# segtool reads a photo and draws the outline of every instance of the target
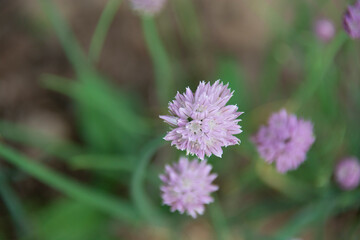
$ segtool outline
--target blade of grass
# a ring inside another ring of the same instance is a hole
[[[307,102],[316,92],[316,91],[321,85],[329,69],[333,63],[336,55],[343,45],[348,39],[347,35],[344,33],[340,33],[333,41],[326,50],[325,52],[319,50],[317,45],[314,49],[310,49],[310,54],[308,59],[309,67],[308,74],[305,81],[301,87],[297,91],[294,95],[298,105],[298,109],[301,109]]]
[[[87,147],[94,151],[103,152],[113,152],[114,145],[123,146],[120,143],[113,139],[113,129],[109,129],[109,127],[114,125],[109,116],[113,116],[111,112],[103,113],[104,108],[101,108],[101,104],[93,104],[92,101],[97,101],[97,97],[91,95],[92,91],[87,91],[89,82],[83,82],[75,81],[54,75],[45,74],[42,78],[42,83],[44,87],[64,94],[72,98],[76,102],[75,111],[77,123],[80,132]]]
[[[242,111],[246,111],[250,106],[251,98],[250,100],[250,95],[247,88],[244,75],[240,67],[235,59],[229,58],[221,58],[218,62],[218,75],[225,83],[228,82],[232,90],[234,90],[234,96],[230,99],[229,104],[239,104]]]
[[[109,225],[108,217],[94,208],[72,199],[62,198],[57,197],[43,206],[34,213],[32,217],[34,228],[40,238],[35,239],[58,240],[104,240],[115,239],[109,237],[108,229]],[[23,240],[29,240],[27,239],[20,239]]]
[[[0,143],[0,155],[7,161],[37,179],[72,198],[94,207],[122,220],[125,222],[134,223],[139,221],[138,215],[132,205],[124,200],[116,199],[104,193],[97,192],[75,181],[71,180],[64,176],[42,165],[31,160]]]
[[[256,166],[256,171],[260,179],[266,184],[272,188],[278,191],[292,199],[296,201],[303,201],[307,199],[312,197],[314,194],[310,186],[305,183],[298,180],[287,175],[281,174],[276,171],[273,166],[269,165],[262,160],[259,159]]]
[[[65,81],[63,78],[51,75],[45,75],[43,83],[47,88],[58,91],[71,97],[90,108],[94,109],[110,119],[120,128],[131,136],[136,136],[145,134],[149,131],[149,127],[142,117],[137,115],[129,105],[129,101],[127,97],[122,94],[111,89],[106,83],[98,81],[86,82],[87,83],[81,82],[81,83],[74,81],[73,82]]]
[[[267,198],[256,200],[250,204],[245,205],[240,207],[236,211],[234,210],[235,214],[229,219],[229,224],[233,226],[243,225],[244,224],[248,224],[252,222],[258,222],[264,219],[270,218],[270,217],[283,212],[287,212],[293,209],[299,205],[298,203],[287,200],[279,197],[278,199],[272,198]]]
[[[109,170],[116,171],[120,170],[131,171],[133,170],[135,166],[135,162],[136,162],[134,157],[126,156],[116,156],[98,155],[100,154],[93,155],[87,154],[85,155],[78,155],[73,157],[69,160],[69,164],[75,169],[88,169]]]
[[[144,219],[149,223],[154,223],[160,225],[164,225],[165,223],[159,214],[152,205],[144,189],[144,182],[147,172],[148,165],[152,157],[159,147],[163,144],[163,140],[160,138],[152,141],[147,144],[144,149],[140,154],[139,158],[138,165],[133,174],[131,181],[131,195],[134,203]]]
[[[122,0],[109,0],[106,5],[102,13],[99,21],[97,25],[90,44],[89,53],[89,57],[91,61],[96,62],[97,62],[101,52],[106,36],[106,35],[113,20],[121,4]]]
[[[334,169],[335,161],[339,151],[340,151],[346,138],[345,137],[347,129],[346,125],[341,126],[337,126],[333,125],[332,129],[333,133],[331,137],[328,137],[327,142],[319,151],[319,159],[327,159],[327,161],[322,163],[321,169],[318,168],[316,173],[317,177],[317,184],[319,187],[322,186],[330,185],[332,180],[333,170]]]
[[[334,209],[336,205],[336,196],[325,195],[321,199],[310,204],[306,206],[301,210],[280,229],[275,236],[279,240],[281,239],[286,240],[294,237],[307,227],[311,224],[317,224],[323,222],[326,218]]]
[[[225,217],[220,205],[217,203],[219,203],[219,199],[215,198],[215,201],[209,207],[209,211],[210,215],[216,234],[218,240],[226,240],[231,239],[230,236],[230,231]]]
[[[0,170],[0,194],[2,198],[5,205],[9,211],[15,226],[17,230],[16,233],[19,238],[29,235],[30,235],[30,228],[27,222],[27,219],[25,215],[24,210],[21,203],[19,198],[11,188],[8,183],[5,175],[3,171],[4,170]]]
[[[360,196],[360,191],[354,191],[350,193],[346,192],[343,192],[337,195],[330,188],[328,193],[322,196],[322,198],[310,204],[305,207],[299,212],[286,224],[275,234],[276,239],[282,239],[287,240],[299,233],[305,228],[311,225],[320,221],[324,221],[324,219],[329,219],[330,217],[350,209],[358,209],[360,205],[358,200]]]
[[[0,128],[1,136],[9,140],[19,143],[25,144],[39,149],[45,152],[60,158],[65,159],[76,154],[78,154],[83,151],[79,147],[74,144],[67,141],[58,139],[54,139],[50,137],[44,136],[24,126],[17,124],[12,123],[5,121],[0,121]]]
[[[157,94],[159,101],[161,105],[165,105],[169,101],[171,93],[173,95],[174,81],[170,59],[162,42],[159,35],[155,22],[153,18],[149,16],[142,16],[142,26],[145,39],[153,64],[154,69],[155,73],[156,85]]]
[[[85,56],[85,55],[77,41],[75,37],[70,30],[68,26],[64,20],[60,15],[57,7],[53,3],[53,1],[45,0],[38,0],[43,10],[46,14],[54,28],[59,39],[61,44],[62,45],[69,60],[74,67],[76,72],[78,76],[84,76],[85,73],[91,71],[91,68]]]
[[[270,46],[270,51],[266,54],[264,62],[263,72],[260,77],[261,78],[260,82],[260,86],[261,96],[263,96],[263,99],[267,100],[274,95],[277,95],[277,92],[279,88],[278,86],[281,73],[281,69],[283,62],[283,58],[280,59],[276,57],[276,53],[278,55],[281,50],[281,44],[277,42],[273,42]]]
[[[301,229],[302,230],[311,223],[315,221],[319,216],[321,214],[321,210],[323,206],[319,204],[310,204],[312,205],[306,207],[297,213],[295,217],[292,219],[284,226],[279,231],[276,236],[276,239],[283,240],[287,240],[296,237],[297,234],[301,233]]]
[[[106,115],[99,112],[94,109],[92,105],[84,102],[78,102],[75,112],[76,116],[77,124],[79,131],[86,145],[90,150],[92,152],[113,153],[116,148],[115,145],[119,145],[119,153],[122,146],[119,142],[114,141],[113,136],[113,129],[108,128],[114,125]]]
[[[178,19],[180,23],[180,29],[182,32],[181,37],[184,37],[186,42],[189,47],[195,50],[199,48],[203,42],[202,37],[202,32],[199,23],[195,7],[193,1],[189,0],[175,0],[175,1],[170,2],[174,4],[174,10]]]

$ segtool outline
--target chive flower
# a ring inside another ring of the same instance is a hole
[[[326,43],[327,42],[328,42],[334,37],[335,33],[335,28],[333,24],[330,20],[326,19],[320,19],[315,22],[314,30],[316,35],[319,40]]]
[[[312,122],[299,119],[293,114],[288,114],[286,110],[282,108],[282,110],[272,115],[269,120],[267,126],[261,126],[256,135],[252,137],[252,140],[256,146],[260,155],[267,163],[271,163],[275,162],[277,171],[281,173],[296,169],[305,161],[307,152],[315,140],[313,133],[313,127]]]
[[[151,15],[149,16],[155,15],[160,12],[163,7],[165,4],[166,0],[131,0],[131,4],[133,9],[136,11],[146,15]]]
[[[360,165],[358,159],[355,157],[347,157],[340,161],[336,167],[335,172],[335,178],[340,187],[344,190],[351,190],[355,188],[359,185],[360,179]]]
[[[159,176],[163,184],[161,187],[163,203],[170,206],[172,212],[178,210],[182,215],[184,212],[196,219],[197,214],[202,215],[205,210],[205,204],[209,204],[215,200],[209,195],[213,192],[218,190],[218,186],[212,184],[213,180],[218,176],[215,174],[210,174],[212,167],[205,161],[199,161],[195,159],[193,161],[189,161],[186,157],[181,157],[178,163],[173,164],[172,166],[166,165],[165,170],[165,174]]]
[[[242,120],[236,119],[243,113],[238,111],[237,105],[226,105],[233,94],[228,87],[218,80],[212,86],[210,83],[200,82],[194,94],[188,86],[184,94],[177,93],[175,100],[169,103],[169,109],[170,115],[159,117],[171,126],[171,129],[163,139],[171,141],[171,145],[175,145],[177,149],[186,150],[187,154],[195,155],[203,161],[205,155],[209,157],[213,154],[221,158],[223,152],[221,147],[226,147],[232,145],[239,144],[240,140],[234,135],[242,132],[241,128],[237,123]]]
[[[359,0],[353,5],[348,6],[348,7],[343,17],[343,25],[345,30],[350,37],[354,39],[360,39],[360,0]]]

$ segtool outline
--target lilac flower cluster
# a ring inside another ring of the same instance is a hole
[[[170,115],[164,116],[160,116],[164,121],[170,125],[172,129],[167,134],[164,139],[171,142],[171,145],[175,145],[179,150],[186,150],[187,154],[195,155],[203,161],[206,154],[209,157],[213,154],[221,158],[223,152],[221,147],[239,144],[240,140],[233,135],[242,133],[241,127],[237,123],[242,120],[236,119],[242,114],[235,105],[226,105],[233,94],[228,87],[218,80],[213,85],[201,81],[194,94],[188,87],[183,94],[177,93],[174,101],[169,103],[169,109]],[[166,166],[166,174],[159,176],[163,182],[161,189],[164,204],[171,206],[172,211],[178,210],[181,214],[185,212],[194,218],[198,215],[202,215],[205,209],[204,205],[211,203],[214,199],[209,195],[219,188],[211,182],[216,178],[216,174],[210,174],[211,166],[204,161],[199,162],[196,160],[189,162],[187,158],[181,157],[179,163],[170,166]]]
[[[167,0],[131,0],[132,7],[134,10],[147,15],[154,15],[161,11],[166,1]]]
[[[279,112],[273,114],[270,118],[267,126],[262,126],[256,135],[252,139],[256,145],[259,153],[264,160],[269,163],[275,162],[277,170],[282,173],[298,168],[301,163],[305,161],[307,152],[315,140],[313,133],[313,126],[311,122],[299,119],[293,114],[288,114],[284,109]]]
[[[212,167],[204,161],[199,162],[198,160],[189,161],[186,157],[182,157],[179,161],[171,166],[167,165],[165,168],[165,175],[159,175],[164,184],[161,188],[162,193],[162,197],[164,204],[171,206],[171,211],[177,210],[181,213],[187,212],[186,213],[196,219],[197,214],[203,214],[205,209],[204,205],[213,202],[213,198],[209,194],[219,189],[218,186],[212,184],[212,181],[218,176],[215,174],[210,174]]]
[[[347,33],[351,38],[355,39],[359,39],[360,37],[360,0],[359,0],[353,5],[348,7],[345,13],[343,18],[343,22],[344,28]]]
[[[233,135],[242,133],[241,127],[237,123],[242,120],[236,118],[243,113],[237,111],[238,107],[234,105],[226,105],[233,94],[229,88],[218,80],[212,85],[201,81],[194,94],[188,87],[183,94],[177,93],[174,101],[169,103],[170,116],[160,116],[163,120],[171,126],[172,130],[166,135],[164,139],[171,142],[171,145],[175,145],[178,149],[187,151],[187,154],[195,155],[203,160],[205,155],[209,157],[213,154],[221,158],[223,152],[222,147],[226,147],[232,145],[239,144],[240,140]]]
[[[320,41],[325,42],[325,43],[330,41],[334,36],[335,32],[335,28],[333,24],[330,20],[326,19],[320,19],[315,22],[315,24],[314,29],[317,37]]]
[[[201,81],[194,94],[188,87],[183,94],[177,93],[174,101],[169,103],[170,115],[160,117],[171,126],[171,130],[167,134],[164,139],[169,141],[179,149],[196,156],[203,160],[206,154],[209,158],[213,154],[221,158],[222,153],[222,147],[237,144],[241,141],[233,135],[242,133],[238,117],[242,114],[235,105],[226,105],[233,93],[229,88],[218,80],[213,85]],[[252,138],[261,157],[268,163],[275,163],[277,171],[281,173],[296,169],[306,160],[307,153],[315,140],[312,123],[289,113],[284,108],[278,112],[272,114],[266,126],[261,126],[259,130]],[[204,213],[205,205],[214,201],[210,194],[219,188],[212,183],[217,175],[210,173],[212,167],[205,161],[194,160],[190,161],[183,156],[179,162],[165,168],[165,174],[159,176],[163,183],[161,187],[163,203],[170,206],[172,211],[178,211],[182,213],[186,213],[194,218]],[[360,163],[355,159],[347,159],[340,163],[335,173],[337,181],[343,189],[352,189],[359,185],[360,179]]]
[[[353,157],[349,157],[340,161],[336,168],[335,173],[335,177],[337,182],[342,189],[347,190],[351,190],[355,188],[359,185],[360,181],[360,164],[357,158]]]

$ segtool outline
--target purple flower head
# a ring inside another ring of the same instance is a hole
[[[346,190],[350,190],[355,188],[359,185],[360,179],[360,165],[358,159],[354,157],[348,157],[339,162],[339,163],[336,168],[335,173],[335,177],[337,182],[342,189]]]
[[[316,37],[323,42],[329,42],[334,36],[335,32],[335,28],[333,24],[330,20],[326,19],[320,19],[315,22],[314,30],[315,30]]]
[[[197,214],[202,215],[205,209],[204,205],[213,202],[213,198],[209,194],[219,189],[218,186],[212,184],[212,181],[218,176],[215,174],[210,174],[212,167],[204,161],[199,161],[195,159],[190,162],[186,157],[181,157],[178,163],[173,164],[173,166],[166,165],[165,170],[165,174],[159,176],[163,183],[161,187],[163,203],[170,206],[172,212],[176,210],[183,214],[184,212],[196,219]]]
[[[243,112],[237,112],[238,108],[236,105],[225,105],[233,95],[229,87],[218,80],[213,85],[201,81],[194,94],[188,87],[184,94],[177,93],[175,100],[169,103],[169,108],[170,116],[159,116],[173,128],[167,134],[164,139],[171,142],[171,145],[175,145],[178,149],[187,151],[187,154],[196,155],[203,161],[205,154],[209,157],[213,154],[221,158],[223,152],[221,147],[239,144],[240,140],[233,135],[238,134],[242,132],[241,128],[237,123],[242,120],[237,119]]]
[[[356,39],[356,38],[360,38],[360,0],[359,0],[353,5],[348,7],[343,17],[343,25],[345,30],[351,38]]]
[[[162,8],[165,3],[166,0],[131,0],[131,3],[134,10],[147,15],[154,15],[158,13]]]
[[[268,126],[262,126],[256,135],[252,137],[252,141],[256,144],[259,154],[266,162],[270,163],[275,162],[276,164],[277,171],[281,173],[296,169],[301,163],[305,161],[307,152],[315,140],[313,133],[313,127],[312,122],[299,119],[293,114],[288,114],[284,108],[278,112],[273,114],[268,121]]]

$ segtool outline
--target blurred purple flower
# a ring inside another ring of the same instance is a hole
[[[348,7],[343,17],[343,23],[345,31],[347,32],[350,37],[354,39],[359,38],[360,38],[360,0],[358,0],[354,5],[348,6]]]
[[[350,190],[355,188],[359,185],[360,179],[360,165],[358,159],[355,157],[350,157],[343,159],[337,166],[335,172],[335,177],[337,182],[342,189],[346,190]]]
[[[134,10],[147,15],[154,15],[158,13],[162,9],[164,4],[165,4],[166,0],[131,0],[131,3]]]
[[[252,141],[256,144],[259,154],[266,162],[270,163],[275,162],[276,164],[277,171],[281,173],[296,169],[301,163],[305,161],[307,152],[315,140],[313,133],[313,127],[312,122],[299,119],[293,114],[288,114],[283,108],[282,110],[272,115],[268,122],[268,126],[262,126],[256,135],[252,137]]]
[[[335,28],[333,24],[330,20],[326,19],[320,19],[315,22],[315,33],[318,39],[322,41],[323,42],[329,42],[334,36],[335,32]]]
[[[161,187],[163,203],[170,206],[172,212],[178,210],[182,215],[184,212],[196,219],[197,214],[202,215],[205,209],[204,205],[213,202],[213,198],[209,194],[219,189],[218,186],[212,184],[212,181],[218,176],[215,174],[210,174],[212,167],[204,161],[199,161],[195,159],[190,162],[186,157],[181,157],[178,163],[173,164],[173,166],[166,165],[165,170],[165,174],[159,176],[163,183]]]
[[[241,127],[237,123],[242,120],[236,118],[243,112],[237,112],[238,108],[236,105],[231,105],[225,106],[233,94],[228,87],[218,80],[212,85],[209,83],[201,82],[197,88],[195,95],[188,87],[185,93],[181,94],[178,92],[174,101],[169,103],[169,108],[170,116],[160,116],[164,121],[172,126],[172,130],[168,132],[164,139],[171,142],[171,145],[175,145],[178,149],[187,151],[187,154],[196,155],[203,161],[205,154],[209,157],[213,154],[221,158],[223,152],[221,147],[239,144],[240,140],[232,135],[242,133]]]

